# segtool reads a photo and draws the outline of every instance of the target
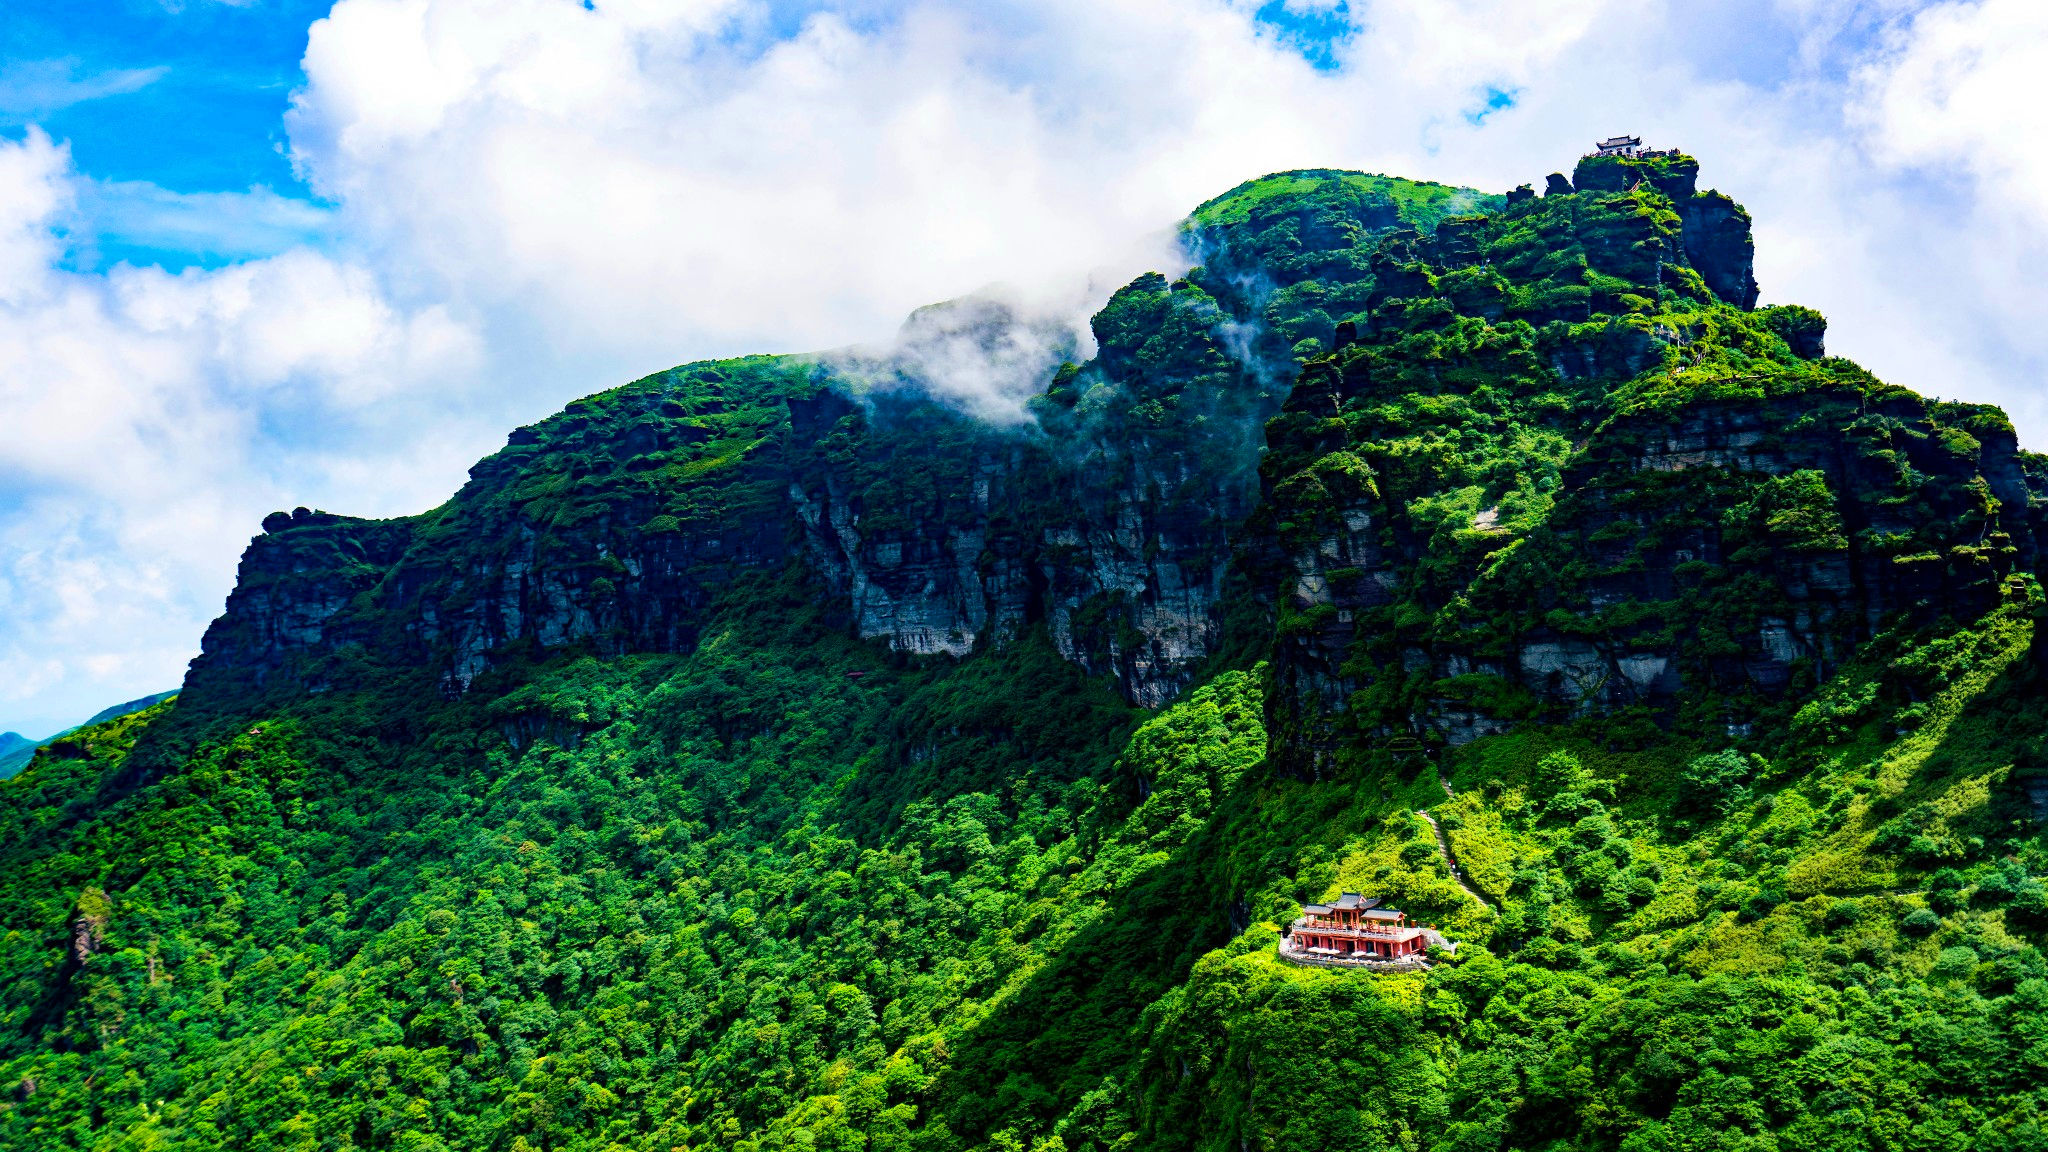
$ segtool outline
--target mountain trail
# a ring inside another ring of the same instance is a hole
[[[1465,893],[1484,907],[1492,910],[1492,904],[1466,880],[1457,862],[1453,849],[1443,828],[1427,810],[1418,810],[1417,814],[1429,823],[1435,835],[1439,851],[1454,880]],[[1449,793],[1449,787],[1446,783],[1445,790]]]

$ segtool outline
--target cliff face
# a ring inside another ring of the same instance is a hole
[[[1314,173],[1255,182],[1203,207],[1185,228],[1190,254],[1209,263],[1182,281],[1147,274],[1118,292],[1092,322],[1096,357],[1058,369],[1022,423],[988,424],[921,379],[917,356],[858,365],[841,356],[762,358],[685,366],[574,404],[556,418],[517,432],[446,506],[410,520],[374,523],[319,513],[273,516],[244,559],[239,586],[194,667],[197,687],[326,687],[345,664],[337,653],[438,668],[445,691],[458,694],[502,656],[580,648],[603,654],[689,650],[708,603],[735,580],[801,564],[847,606],[855,632],[909,653],[963,655],[1042,620],[1067,658],[1117,679],[1128,699],[1151,706],[1168,701],[1221,639],[1221,593],[1237,526],[1256,502],[1263,422],[1277,411],[1297,362],[1335,337],[1328,293],[1375,238],[1490,200],[1460,189],[1351,174]],[[992,347],[1025,340],[1024,323],[971,306]]]
[[[1675,237],[1662,228],[1660,238],[1718,299],[1745,310],[1755,306],[1759,291],[1753,273],[1754,246],[1748,213],[1725,194],[1697,189],[1698,163],[1692,158],[1676,152],[1649,153],[1636,157],[1588,156],[1577,165],[1570,185],[1577,193],[1626,194],[1641,186],[1655,190],[1678,216],[1680,226]]]
[[[1756,309],[1747,215],[1723,194],[1698,190],[1695,161],[1667,153],[1586,160],[1540,198],[1524,189],[1503,198],[1355,173],[1298,172],[1253,181],[1199,208],[1183,228],[1194,269],[1177,281],[1149,274],[1118,291],[1092,321],[1095,355],[1076,365],[1017,316],[984,301],[925,310],[884,357],[767,357],[684,366],[586,400],[513,437],[446,506],[409,520],[375,523],[317,513],[273,517],[244,559],[241,582],[194,668],[196,685],[328,688],[357,660],[431,667],[451,695],[500,662],[574,648],[602,654],[691,650],[708,608],[736,582],[804,572],[856,634],[910,654],[964,656],[1043,624],[1059,652],[1147,707],[1170,701],[1223,642],[1226,581],[1234,563],[1275,615],[1273,723],[1301,763],[1393,735],[1460,743],[1531,720],[1631,708],[1740,731],[1793,689],[1815,685],[1895,620],[1975,617],[1998,599],[2002,579],[2037,562],[2027,460],[1996,411],[1926,402],[1823,355],[1824,321],[1805,308]],[[933,339],[967,340],[969,370],[1044,371],[1023,420],[980,419],[930,378]]]
[[[1721,195],[1695,192],[1693,162],[1668,155],[1582,162],[1573,185],[1539,199],[1521,194],[1500,214],[1445,224],[1434,237],[1386,239],[1374,259],[1404,269],[1407,295],[1376,297],[1354,343],[1309,364],[1270,435],[1266,503],[1250,536],[1279,611],[1276,717],[1304,771],[1345,749],[1418,734],[1457,744],[1532,720],[1629,709],[1740,734],[1781,702],[1823,681],[1886,627],[1975,618],[1997,603],[2004,578],[2037,563],[2035,500],[2010,425],[1992,408],[1930,403],[1822,355],[1822,321],[1804,308],[1755,310],[1746,215]]]
[[[1538,519],[1481,484],[1391,499],[1366,476],[1292,552],[1277,673],[1320,733],[1306,744],[1328,750],[1356,737],[1430,731],[1455,744],[1507,730],[1520,720],[1647,706],[1668,714],[1684,706],[1740,735],[1771,701],[1824,681],[1886,627],[1972,619],[1996,606],[2005,577],[2037,563],[2036,522],[2009,428],[1983,410],[1935,410],[1913,397],[1875,398],[1849,383],[1767,401],[1694,400],[1663,411],[1630,413],[1603,424],[1556,474],[1547,514]]]
[[[790,485],[792,508],[803,527],[803,554],[833,592],[848,598],[858,633],[911,653],[965,655],[982,642],[1003,642],[1042,620],[1061,653],[1092,671],[1114,674],[1134,703],[1158,705],[1179,691],[1186,673],[1219,642],[1221,584],[1230,556],[1230,530],[1257,494],[1250,457],[1210,471],[1139,434],[1126,444],[1129,455],[1107,460],[1088,447],[968,436],[969,444],[940,444],[922,436],[946,418],[887,402],[865,411],[830,393],[796,411],[795,430],[832,417],[875,452],[850,468],[811,458]],[[906,514],[903,477],[944,478],[950,496],[922,515]]]
[[[670,373],[576,405],[538,427],[514,432],[506,449],[473,467],[470,481],[447,505],[417,517],[377,523],[317,513],[272,521],[246,552],[228,611],[208,630],[191,682],[200,690],[325,688],[355,660],[433,667],[447,692],[459,693],[500,654],[515,650],[534,656],[575,644],[599,653],[683,650],[695,643],[697,615],[714,590],[746,571],[777,569],[790,555],[763,449],[777,439],[783,409],[773,389],[804,377],[772,362],[745,361]]]
[[[1067,366],[1036,404],[1039,420],[1029,429],[1004,431],[963,419],[914,387],[870,393],[862,404],[831,388],[792,406],[791,503],[803,529],[803,552],[833,592],[848,597],[859,634],[914,653],[965,655],[985,639],[1000,642],[1043,620],[1061,652],[1095,672],[1113,673],[1136,703],[1159,704],[1181,688],[1187,669],[1216,646],[1221,584],[1234,528],[1255,500],[1257,431],[1280,399],[1222,347],[1217,330],[1232,321],[1202,289],[1152,274],[1119,291],[1094,322],[1099,355],[1085,367]],[[1195,418],[1185,424],[1162,417],[1168,410]]]

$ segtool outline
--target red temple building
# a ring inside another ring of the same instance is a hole
[[[1442,936],[1426,926],[1408,924],[1406,915],[1398,910],[1379,907],[1381,899],[1346,891],[1335,903],[1305,905],[1304,915],[1293,923],[1280,945],[1282,956],[1312,962],[1345,962],[1388,961],[1421,956],[1432,943],[1449,946]]]

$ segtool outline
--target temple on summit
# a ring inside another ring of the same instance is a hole
[[[1605,156],[1635,156],[1642,148],[1642,137],[1626,135],[1605,139],[1596,144],[1596,155]]]
[[[1426,927],[1409,923],[1403,911],[1379,907],[1383,899],[1346,891],[1334,904],[1306,904],[1303,916],[1295,920],[1279,945],[1283,956],[1297,960],[1335,962],[1389,961],[1421,956],[1431,943],[1446,944],[1441,935]]]

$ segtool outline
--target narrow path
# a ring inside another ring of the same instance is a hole
[[[1465,880],[1445,831],[1434,817],[1425,810],[1418,810],[1417,814],[1430,824],[1436,838],[1440,854],[1443,858],[1454,880],[1465,893],[1484,907],[1492,909],[1491,904]]]

